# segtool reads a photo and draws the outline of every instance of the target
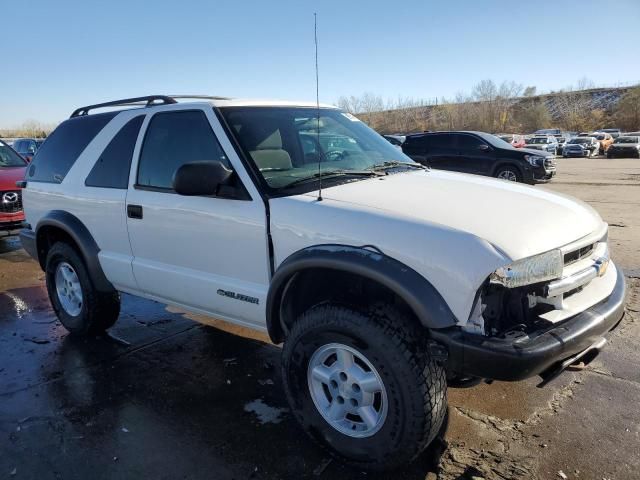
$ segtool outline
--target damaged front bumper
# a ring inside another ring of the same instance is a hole
[[[586,356],[592,357],[604,344],[604,335],[618,325],[623,316],[626,287],[622,271],[618,268],[615,286],[610,295],[597,304],[572,317],[553,325],[547,329],[526,334],[511,335],[507,334],[500,337],[491,337],[465,332],[456,327],[431,331],[432,339],[447,348],[447,368],[458,375],[505,381],[515,381],[539,375],[543,378],[543,383],[558,375],[564,368]]]

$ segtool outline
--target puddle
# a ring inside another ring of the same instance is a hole
[[[281,422],[282,420],[281,416],[289,410],[285,408],[272,407],[266,404],[259,398],[248,403],[244,406],[244,410],[255,414],[261,424],[272,423],[276,424]]]

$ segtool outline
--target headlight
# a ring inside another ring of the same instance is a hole
[[[557,249],[548,252],[523,259],[498,269],[490,275],[490,282],[502,285],[508,288],[513,288],[559,278],[562,274],[563,266],[563,258],[561,250]]]
[[[537,166],[538,165],[543,164],[544,158],[543,156],[531,155],[526,155],[525,154],[524,159],[533,166]]]

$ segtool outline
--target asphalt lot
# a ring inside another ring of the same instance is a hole
[[[613,259],[625,271],[630,292],[624,322],[611,336],[607,349],[587,368],[568,372],[542,390],[535,387],[536,379],[518,383],[498,383],[449,391],[450,419],[446,436],[448,447],[443,453],[434,447],[405,471],[371,475],[352,470],[333,461],[305,437],[287,410],[279,372],[279,349],[246,331],[212,320],[213,328],[195,323],[189,316],[149,301],[124,296],[121,318],[107,338],[71,339],[50,310],[41,270],[20,247],[16,238],[0,239],[0,478],[89,478],[290,479],[309,478],[376,479],[533,478],[550,479],[563,477],[586,479],[636,479],[640,470],[640,348],[640,159],[559,159],[557,179],[541,187],[575,196],[593,205],[610,225],[610,242]]]

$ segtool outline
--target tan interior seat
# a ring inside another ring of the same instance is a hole
[[[282,141],[279,130],[275,130],[272,134],[265,138],[250,151],[251,156],[255,162],[259,169],[290,169],[293,167],[291,158],[288,152],[282,148]]]
[[[292,169],[292,161],[288,152],[282,149],[260,149],[249,152],[259,169]]]

